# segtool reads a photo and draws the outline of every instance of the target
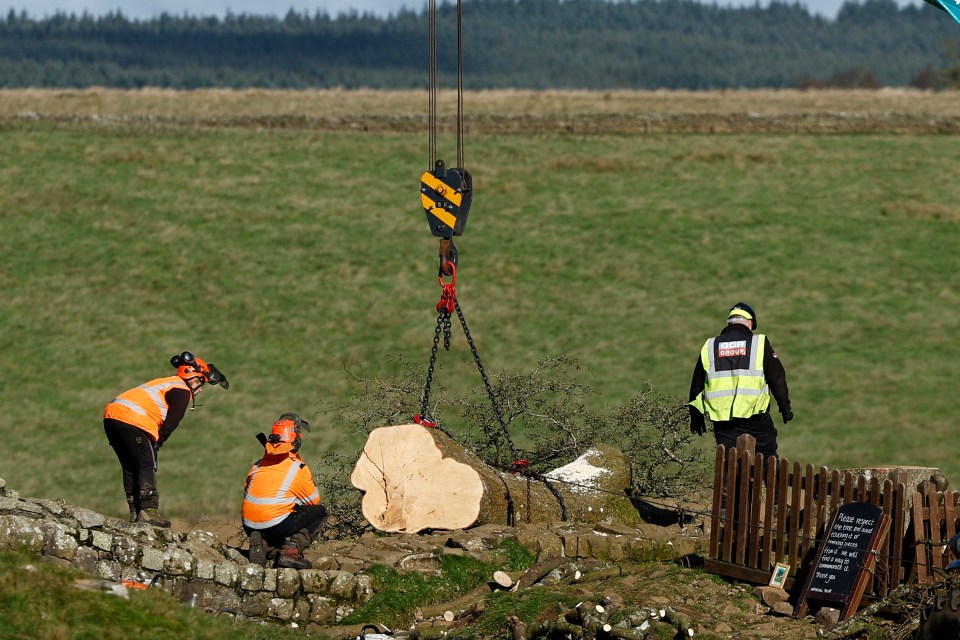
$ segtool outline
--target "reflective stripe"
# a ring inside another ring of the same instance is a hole
[[[163,397],[163,392],[172,387],[178,387],[181,385],[170,382],[165,382],[154,386],[147,384],[141,385],[137,388],[144,390],[148,395],[150,399],[156,406],[163,420],[167,418],[168,406]]]
[[[248,491],[244,499],[251,504],[258,505],[285,505],[294,502],[303,502],[292,496],[286,496],[287,491],[295,479],[300,467],[297,461],[293,460],[288,471],[283,483],[272,498],[262,498],[250,495]],[[249,485],[252,486],[254,477],[260,469],[259,462],[250,477]],[[315,494],[319,497],[318,490]]]
[[[298,503],[307,505],[312,504],[319,499],[320,495],[318,489],[311,494],[311,495],[304,499],[297,499]]]
[[[723,371],[718,371],[711,374],[711,378],[723,378],[747,376],[754,377],[759,377],[764,375],[763,370],[749,369],[735,369],[737,370]]]
[[[256,522],[243,518],[243,523],[247,526],[253,529],[265,529],[277,525],[286,519],[290,514],[288,513],[265,522]]]
[[[132,402],[122,398],[113,398],[113,403],[121,405],[133,411],[142,416],[147,417],[148,415],[147,411],[138,405]]]
[[[765,386],[761,389],[753,389],[740,387],[735,389],[722,390],[706,392],[703,395],[705,399],[710,399],[724,397],[730,397],[739,395],[752,396],[759,396],[768,392],[768,386]]]

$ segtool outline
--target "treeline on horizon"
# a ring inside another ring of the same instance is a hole
[[[951,75],[960,28],[946,13],[928,5],[899,7],[894,0],[846,1],[834,21],[812,13],[798,3],[774,2],[766,7],[723,7],[685,0],[463,0],[464,85],[468,89],[520,88],[539,89],[684,89],[918,86],[938,89]],[[60,13],[40,20],[11,10],[0,22],[0,88],[160,87],[182,89],[211,88],[424,88],[427,80],[428,18],[426,11],[404,10],[389,16],[289,12],[283,17],[227,14],[226,18],[163,14],[150,20],[129,19],[116,11],[101,17]],[[456,5],[445,3],[437,7],[438,74],[441,87],[456,86]]]

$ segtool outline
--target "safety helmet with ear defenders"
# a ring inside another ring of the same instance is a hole
[[[301,435],[303,428],[310,432],[311,428],[308,422],[295,413],[288,412],[281,415],[280,417],[274,424],[270,434],[266,439],[267,443],[273,445],[274,452],[281,453],[279,444],[290,444],[294,453],[298,452],[302,444]]]
[[[177,375],[185,381],[195,378],[200,378],[203,382],[221,386],[225,389],[229,389],[229,383],[225,376],[211,363],[207,363],[190,352],[185,351],[180,354],[172,356],[170,360],[172,366],[177,369]]]

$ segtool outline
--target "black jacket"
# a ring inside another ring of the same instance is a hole
[[[192,398],[192,393],[187,390],[179,388],[170,388],[164,395],[166,401],[168,405],[168,409],[166,418],[163,424],[159,427],[157,449],[168,439],[174,430],[178,427],[186,412]]]
[[[768,338],[765,342],[765,349],[763,361],[763,369],[765,378],[781,414],[790,412],[791,408],[785,370]],[[706,373],[703,367],[700,355],[698,354],[691,382],[689,400],[693,401],[703,390],[705,385]],[[749,340],[754,333],[746,326],[739,324],[731,324],[724,328],[719,335],[725,338]],[[690,406],[691,428],[703,427],[704,423],[704,416],[698,410]],[[726,423],[719,423],[721,427]]]

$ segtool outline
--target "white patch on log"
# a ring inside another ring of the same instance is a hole
[[[609,469],[597,466],[590,462],[589,458],[602,458],[603,454],[597,448],[590,448],[575,460],[564,466],[545,473],[545,477],[569,484],[567,486],[571,493],[583,493],[600,488],[600,479],[611,473]]]

